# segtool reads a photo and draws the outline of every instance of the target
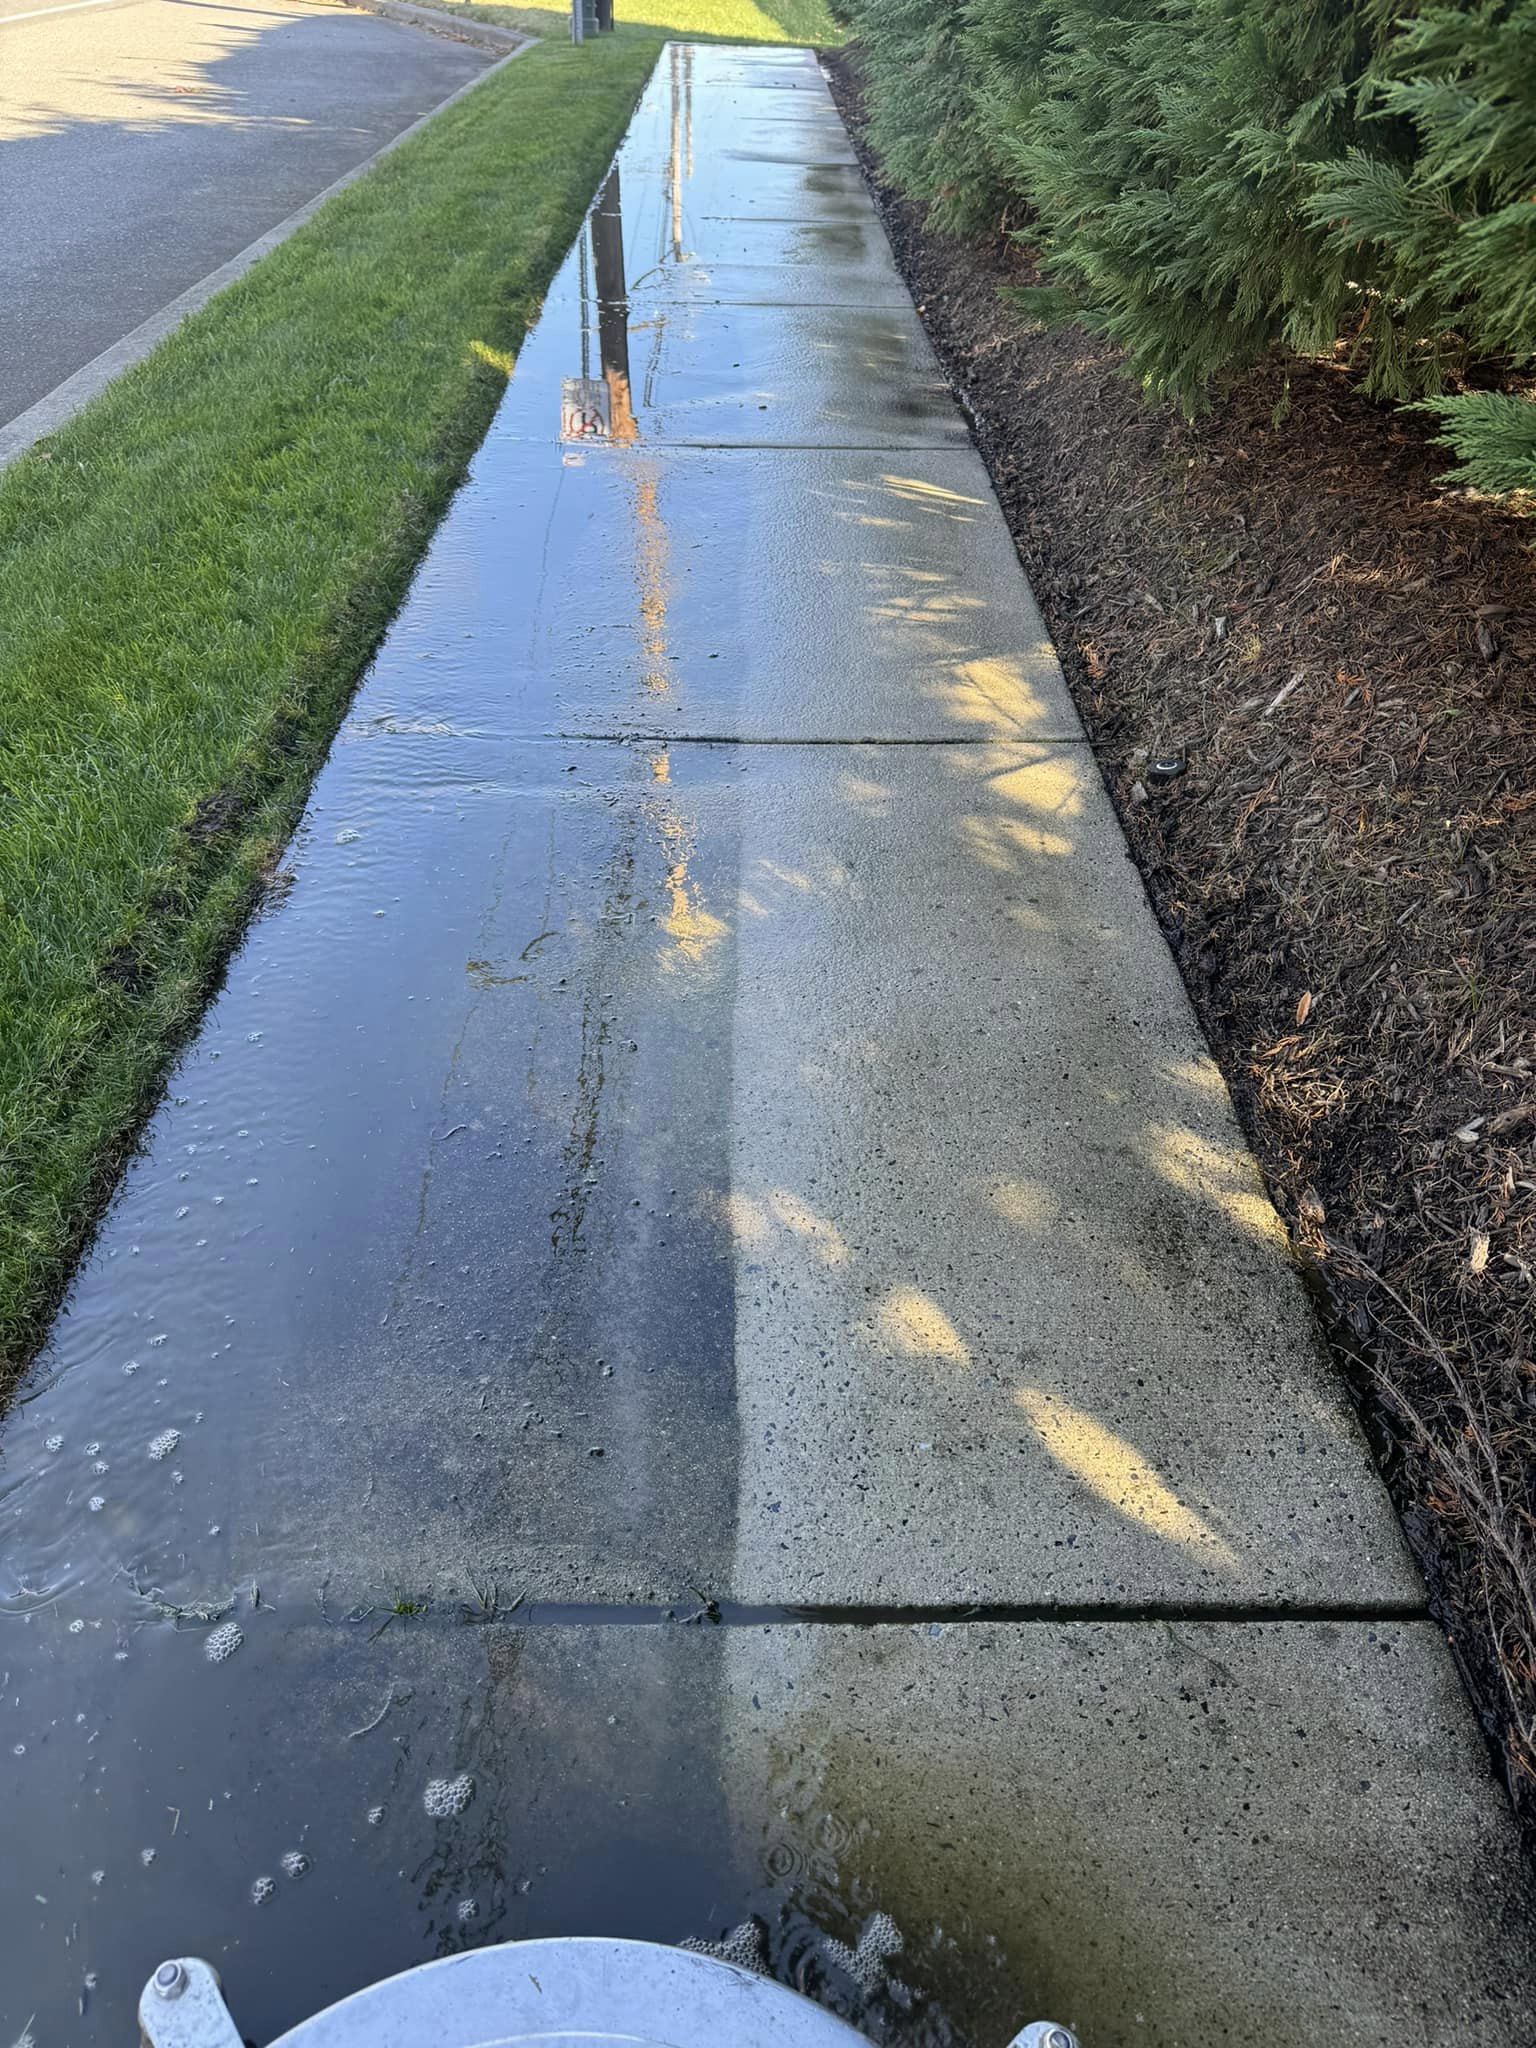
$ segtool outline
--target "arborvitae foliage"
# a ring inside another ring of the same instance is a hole
[[[1008,195],[989,145],[979,106],[981,80],[964,8],[951,0],[850,0],[848,11],[862,34],[871,62],[868,102],[872,135],[889,175],[914,197],[930,202],[938,225],[964,230],[993,225],[1005,211]]]
[[[1373,387],[1398,397],[1425,392],[1460,460],[1457,478],[1489,491],[1536,490],[1536,406],[1514,395],[1484,390],[1439,395],[1450,378],[1529,371],[1536,353],[1536,0],[1486,0],[1481,6],[1426,6],[1386,42],[1360,94],[1365,139],[1321,174],[1307,207],[1308,220],[1330,229],[1330,244],[1350,257],[1378,329],[1369,358]],[[1375,129],[1395,127],[1411,141],[1394,156],[1382,151]]]
[[[1029,220],[1025,238],[1041,253],[1049,288],[1022,296],[1034,313],[1070,313],[1112,336],[1145,384],[1193,409],[1219,371],[1251,362],[1278,343],[1305,354],[1345,346],[1370,391],[1427,403],[1442,416],[1464,480],[1491,491],[1536,487],[1536,407],[1514,393],[1463,389],[1520,376],[1536,355],[1536,0],[1417,5],[1411,0],[850,0],[872,78],[875,135],[893,175],[914,195],[934,202],[944,226],[977,227]]]

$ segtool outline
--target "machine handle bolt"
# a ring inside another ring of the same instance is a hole
[[[187,1973],[182,1963],[173,1959],[161,1964],[154,1973],[153,1986],[157,1995],[166,2000],[178,1999],[186,1989],[188,1981]]]

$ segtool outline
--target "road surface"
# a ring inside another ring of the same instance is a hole
[[[305,203],[482,70],[491,58],[480,49],[319,0],[124,0],[40,13],[17,0],[0,2],[0,427]]]

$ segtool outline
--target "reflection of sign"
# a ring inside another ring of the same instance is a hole
[[[563,379],[562,385],[561,418],[561,439],[567,441],[608,440],[611,432],[610,394],[605,381],[583,377]]]

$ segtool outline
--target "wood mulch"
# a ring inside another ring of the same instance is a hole
[[[1043,332],[1007,310],[999,287],[1038,281],[1023,245],[947,238],[888,187],[861,139],[857,57],[842,53],[827,67],[927,330],[963,400],[1154,904],[1329,1327],[1448,1636],[1530,1841],[1536,1832],[1536,523],[1442,485],[1448,457],[1411,418],[1361,399],[1341,365],[1271,363],[1235,379],[1194,426],[1143,399],[1103,342],[1078,330]]]

